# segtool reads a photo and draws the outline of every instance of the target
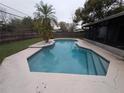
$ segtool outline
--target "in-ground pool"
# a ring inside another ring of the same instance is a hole
[[[74,40],[56,40],[54,45],[42,48],[41,50],[32,56],[28,58],[28,62],[29,66],[31,72],[43,72],[60,73],[77,74],[95,75],[106,75],[109,64],[109,61],[108,61],[102,57],[91,50],[79,47],[75,42],[77,42]]]

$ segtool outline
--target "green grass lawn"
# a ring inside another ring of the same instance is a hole
[[[18,52],[26,48],[30,45],[37,42],[41,41],[41,38],[32,38],[34,39],[30,39],[18,41],[8,43],[0,44],[0,65],[2,61],[5,57],[6,57]]]

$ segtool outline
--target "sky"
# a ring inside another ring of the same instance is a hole
[[[82,7],[85,1],[86,0],[41,0],[45,3],[52,4],[55,9],[56,13],[56,16],[59,22],[62,21],[64,21],[70,23],[72,22],[72,16],[73,16],[75,11],[78,7]],[[33,17],[33,14],[36,10],[35,5],[41,1],[39,0],[0,0],[0,3],[2,3],[16,9],[25,13],[28,14],[28,15]]]

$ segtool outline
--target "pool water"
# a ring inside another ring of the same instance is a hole
[[[77,41],[71,40],[56,40],[54,45],[46,47],[42,49],[34,55],[29,58],[28,57],[28,61],[29,67],[31,72],[44,72],[59,73],[76,74],[94,75],[106,75],[109,64],[109,62],[105,59],[94,52],[88,49],[78,47],[75,43]]]

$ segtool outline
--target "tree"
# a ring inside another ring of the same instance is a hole
[[[70,23],[69,30],[69,32],[74,32],[76,28],[77,24],[74,23]]]
[[[77,23],[81,21],[82,21],[82,24],[89,23],[87,22],[92,22],[93,18],[92,20],[92,17],[89,16],[89,12],[84,8],[80,8],[82,7],[78,8],[75,12],[75,15],[73,21],[73,22]]]
[[[47,43],[51,37],[53,28],[53,25],[57,25],[56,16],[55,18],[55,13],[54,9],[52,5],[45,4],[41,1],[40,0],[40,4],[36,4],[37,11],[35,13],[37,21],[36,22],[39,32],[40,31],[43,38]]]
[[[1,20],[2,24],[6,24],[7,16],[6,12],[5,14],[6,11],[7,10],[1,7],[0,8],[0,22]]]
[[[59,22],[60,29],[65,32],[69,31],[68,30],[67,27],[67,23],[65,22]]]
[[[113,14],[119,13],[120,12],[124,10],[123,0],[87,0],[84,5],[84,7],[80,8],[78,8],[75,12],[75,16],[73,21],[76,22],[82,21],[82,24],[85,24],[91,22],[97,21]]]
[[[77,10],[76,8],[74,19],[73,17],[73,22],[77,23],[78,22],[81,20],[81,16],[82,8],[78,8]]]
[[[32,22],[33,22],[31,18],[32,17],[24,17],[22,20],[22,24],[29,27],[32,27]]]
[[[0,29],[2,32],[2,33],[6,31],[7,29],[6,22],[7,24],[7,18],[6,9],[1,7],[0,8]]]
[[[14,28],[12,29],[18,28],[22,28],[23,27],[22,24],[22,20],[18,18],[14,18],[10,20],[12,21],[9,22],[9,26],[10,25]]]

